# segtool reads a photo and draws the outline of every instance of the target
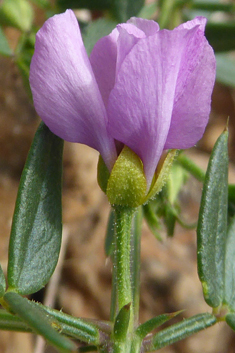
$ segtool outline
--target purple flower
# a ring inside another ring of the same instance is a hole
[[[100,152],[107,166],[111,170],[117,157],[115,140],[125,144],[141,158],[148,185],[150,184],[163,150],[170,149],[184,149],[193,146],[202,136],[209,117],[211,98],[215,77],[215,59],[214,54],[204,35],[206,19],[199,17],[183,24],[173,30],[160,30],[156,22],[135,18],[117,26],[110,35],[102,38],[97,42],[89,58],[86,53],[76,17],[70,9],[65,12],[48,19],[37,34],[35,50],[30,69],[30,81],[35,107],[39,115],[52,132],[66,140],[86,144]]]

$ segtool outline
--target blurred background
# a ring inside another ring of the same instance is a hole
[[[12,219],[20,176],[35,132],[40,121],[33,107],[28,80],[29,66],[33,51],[36,32],[47,18],[68,8],[73,9],[79,21],[87,51],[90,53],[96,41],[101,37],[110,33],[117,23],[124,22],[132,16],[137,16],[158,21],[161,27],[171,29],[183,22],[201,14],[208,18],[206,36],[216,52],[217,66],[217,80],[214,88],[210,120],[204,136],[195,148],[185,152],[197,165],[206,170],[209,155],[216,140],[225,127],[229,116],[229,126],[230,136],[229,149],[231,162],[229,174],[230,182],[235,184],[235,170],[234,166],[235,154],[235,4],[233,0],[177,0],[154,1],[132,0],[1,0],[0,5],[0,261],[5,273],[7,269],[8,245]],[[64,233],[61,259],[53,281],[43,290],[36,294],[33,298],[75,316],[108,319],[111,290],[111,260],[105,255],[104,244],[105,232],[110,209],[107,199],[97,185],[96,172],[98,153],[86,146],[65,142],[64,158],[63,205]],[[168,213],[164,211],[158,212],[158,223],[153,235],[146,221],[143,225],[141,263],[141,306],[140,318],[141,322],[163,313],[185,309],[177,320],[211,310],[205,303],[197,273],[196,254],[196,229],[189,226],[197,221],[202,185],[194,177],[184,174],[179,190],[179,198],[171,207],[177,209],[179,218],[170,217],[170,226],[166,227]],[[235,352],[235,333],[222,323],[160,351],[164,353],[230,353]],[[31,334],[0,331],[0,353],[32,353],[55,352],[51,347],[45,347]],[[166,201],[163,190],[161,197]]]

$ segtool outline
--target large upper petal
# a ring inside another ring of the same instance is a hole
[[[171,124],[165,147],[166,149],[171,148],[187,148],[191,147],[202,137],[209,118],[211,103],[211,96],[215,80],[216,68],[215,58],[213,50],[207,41],[204,35],[204,30],[207,19],[198,17],[193,20],[179,26],[176,30],[180,30],[189,29],[189,40],[183,55],[177,82],[174,103],[174,108],[172,114]]]
[[[171,31],[165,30],[160,31],[153,35],[139,40],[132,49],[123,61],[116,78],[116,82],[114,87],[110,94],[108,109],[108,129],[114,138],[124,143],[140,156],[143,162],[149,186],[160,157],[165,146],[170,127],[172,114],[175,102],[175,93],[177,89],[177,83],[185,57],[184,56],[191,39],[194,37],[197,27],[190,29],[186,28]]]
[[[96,43],[90,55],[90,61],[101,93],[106,107],[107,105],[110,92],[114,86],[117,72],[123,61],[126,56],[137,42],[141,38],[155,34],[160,29],[156,22],[133,17],[127,23],[119,24],[109,35],[102,38]]]
[[[107,132],[107,116],[103,101],[92,70],[89,59],[83,44],[80,31],[77,20],[74,14],[71,10],[67,10],[64,14],[56,15],[47,20],[36,36],[35,52],[31,63],[30,72],[30,81],[35,107],[38,114],[53,133],[68,141],[86,144],[99,151],[108,167],[111,168],[116,157],[116,152],[114,142]]]

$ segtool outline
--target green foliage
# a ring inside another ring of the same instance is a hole
[[[144,0],[134,0],[136,1],[130,0],[113,0],[111,9],[113,14],[115,18],[118,22],[125,22],[130,18],[137,15],[140,11],[144,4]]]
[[[76,351],[76,345],[71,341],[66,338],[57,332],[52,326],[56,327],[59,331],[60,327],[57,323],[50,320],[44,311],[37,306],[32,302],[22,297],[18,294],[13,292],[9,292],[5,294],[4,299],[10,307],[13,312],[19,317],[36,333],[43,336],[48,342],[50,344],[56,347],[60,352],[65,353],[70,353]]]
[[[3,295],[5,294],[6,287],[6,283],[5,278],[1,265],[0,266],[0,298],[4,296]]]
[[[0,54],[6,56],[12,56],[12,52],[10,48],[6,37],[5,36],[5,35],[1,27],[0,28]]]
[[[222,83],[223,84],[234,88],[235,86],[235,60],[226,53],[219,53],[221,54],[216,54],[216,62],[217,66],[216,73],[216,77],[217,81]]]
[[[156,334],[146,343],[145,347],[145,351],[148,352],[159,349],[174,343],[202,330],[215,324],[216,320],[215,316],[208,313],[200,314],[191,317],[186,319],[163,330]]]
[[[112,3],[112,0],[57,0],[57,4],[62,11],[67,9],[69,8],[76,9],[80,8],[84,8],[92,10],[105,10],[109,9]]]
[[[117,23],[118,22],[105,18],[101,18],[97,20],[92,22],[85,27],[83,31],[83,38],[85,47],[89,56],[96,42],[101,38],[111,33],[114,28],[116,27]]]
[[[58,259],[60,248],[62,228],[61,203],[62,152],[63,150],[63,141],[55,135],[42,123],[39,128],[36,134],[21,178],[12,227],[9,249],[8,280],[9,288],[22,294],[28,294],[36,292],[40,289],[47,283],[53,272]]]
[[[0,6],[0,24],[6,26],[11,26],[16,28],[24,32],[29,31],[32,25],[34,15],[33,10],[31,6],[27,0],[3,0],[2,4]]]
[[[3,330],[13,331],[24,332],[32,332],[32,329],[19,318],[19,317],[8,312],[6,310],[0,309],[0,329]]]
[[[212,46],[216,53],[217,52],[223,52],[228,51],[235,50],[235,42],[234,38],[235,28],[235,19],[234,21],[218,23],[208,22],[206,27],[206,31],[205,33],[207,38],[209,42]]]
[[[223,301],[224,281],[225,251],[227,231],[227,214],[228,192],[228,132],[224,131],[217,141],[212,152],[209,162],[204,184],[198,222],[198,271],[200,279],[202,283],[205,300],[211,307],[218,307]]]
[[[223,303],[228,305],[229,309],[233,311],[235,311],[235,290],[234,292],[235,284],[235,230],[235,218],[234,216],[230,223],[227,231],[227,235],[225,253],[225,260],[224,281],[224,299]]]
[[[179,310],[179,312],[168,314],[163,314],[153,318],[140,325],[136,330],[136,334],[142,339],[143,339],[152,331],[179,314],[180,312]]]
[[[116,318],[114,325],[113,333],[114,337],[114,340],[119,341],[124,341],[126,337],[128,329],[130,318],[130,309],[131,303],[130,303],[121,308],[121,309]]]
[[[150,201],[150,202],[144,205],[143,204],[143,209],[144,217],[147,223],[149,228],[155,237],[160,241],[162,241],[162,238],[160,234],[159,230],[161,227],[160,222],[160,218],[157,214],[157,210],[158,211],[154,201]]]
[[[221,2],[221,0],[194,0],[189,2],[190,6],[191,4],[191,8],[199,10],[208,11],[221,11],[233,13],[235,10],[235,4],[231,3],[233,2],[228,3],[224,2]]]

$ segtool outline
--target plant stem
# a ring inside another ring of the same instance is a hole
[[[133,312],[134,324],[135,328],[138,326],[139,322],[138,323],[139,317],[139,310],[140,288],[140,252],[141,248],[140,243],[141,237],[142,215],[142,208],[139,208],[135,214],[132,228],[131,243],[131,273],[132,285],[133,307]]]
[[[116,295],[116,306],[115,317],[122,307],[129,303],[133,302],[132,292],[131,269],[131,244],[132,222],[134,214],[135,209],[126,208],[122,207],[114,207],[115,215],[115,240],[114,238],[115,246],[113,262],[113,272],[115,277],[113,281],[115,285]]]
[[[133,208],[114,206],[115,222],[114,246],[113,259],[113,286],[111,312],[111,319],[115,324],[115,328],[126,327],[127,329],[120,331],[117,338],[117,332],[119,331],[114,332],[113,343],[113,353],[124,353],[139,352],[139,343],[134,332],[138,324],[139,312],[139,285],[140,263],[140,238],[141,218],[142,216],[141,209],[137,210]],[[128,320],[124,310],[124,315],[120,315],[120,310],[125,307],[127,311],[129,306],[129,323],[127,327],[124,321]],[[123,322],[121,322],[123,316]]]
[[[177,163],[181,165],[182,167],[190,173],[198,180],[202,182],[204,182],[205,178],[205,172],[199,167],[189,158],[183,154],[179,154],[179,155],[177,158]]]

